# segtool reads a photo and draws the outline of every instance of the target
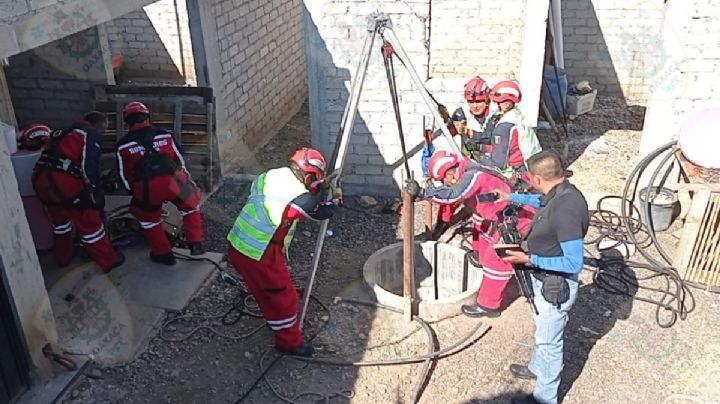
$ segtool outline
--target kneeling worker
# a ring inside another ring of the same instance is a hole
[[[566,180],[559,157],[554,152],[544,151],[530,157],[527,161],[531,185],[544,195],[511,194],[501,191],[495,191],[500,200],[526,204],[539,208],[526,239],[528,252],[509,251],[505,260],[513,264],[527,265],[533,269],[532,286],[538,314],[534,315],[536,330],[532,357],[528,366],[513,364],[509,369],[515,377],[527,379],[536,379],[535,394],[511,400],[516,404],[547,403],[556,404],[563,362],[564,328],[567,321],[568,313],[576,298],[578,287],[578,275],[583,266],[583,240],[588,230],[589,216],[587,203],[581,192]]]
[[[275,343],[278,350],[291,355],[312,356],[313,346],[303,343],[297,316],[298,307],[296,289],[290,277],[285,258],[298,220],[307,219],[322,220],[330,218],[334,212],[334,203],[324,203],[323,195],[327,183],[325,176],[325,160],[319,151],[309,148],[302,148],[291,155],[290,166],[270,170],[262,174],[253,182],[249,196],[228,236],[228,260],[243,277],[266,321],[275,334]]]

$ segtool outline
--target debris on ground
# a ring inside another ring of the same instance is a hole
[[[566,328],[565,354],[566,360],[560,391],[564,403],[621,402],[717,402],[720,367],[720,296],[695,290],[697,310],[672,328],[662,329],[655,324],[655,306],[608,292],[594,285],[591,270],[581,273],[581,287]],[[156,336],[136,361],[125,365],[97,367],[103,379],[80,378],[64,398],[64,403],[234,403],[261,375],[261,364],[266,367],[275,358],[271,334],[259,317],[243,316],[228,326],[217,316],[237,304],[239,288],[212,279],[182,312],[204,316],[186,324],[174,323],[173,335],[180,336],[204,325],[179,342],[166,342]],[[334,236],[326,240],[316,280],[316,295],[329,312],[316,302],[311,302],[306,334],[315,335],[318,325],[326,323],[316,339],[317,356],[357,359],[392,358],[425,353],[427,347],[421,333],[406,327],[391,314],[373,309],[333,304],[333,297],[362,283],[362,267],[366,259],[377,250],[400,240],[399,216],[381,213],[381,207],[397,204],[396,199],[376,198],[374,206],[365,208],[360,198],[347,197],[346,204],[331,221]],[[532,392],[533,382],[514,379],[507,369],[510,363],[527,363],[532,347],[534,325],[529,306],[510,289],[505,298],[500,318],[481,320],[492,328],[481,340],[459,354],[437,361],[420,403],[507,403],[512,395]],[[635,166],[644,112],[640,107],[626,106],[623,101],[599,96],[594,110],[567,123],[570,136],[557,142],[552,133],[540,133],[542,146],[560,151],[568,144],[568,162],[574,174],[571,180],[584,192],[619,193],[631,168]],[[407,402],[421,364],[386,367],[332,367],[283,359],[267,375],[272,387],[261,380],[246,402],[283,403],[276,393],[302,403],[319,401],[369,403]],[[248,180],[227,180],[203,207],[208,250],[226,252],[226,236],[250,189]],[[290,250],[290,267],[298,287],[303,287],[310,266],[319,225],[312,222],[301,222]],[[479,320],[458,316],[433,324],[441,349],[456,341]],[[294,147],[309,143],[309,125],[306,131],[281,131],[281,143],[272,143],[273,167],[282,165]],[[424,232],[425,203],[416,203],[415,234]],[[234,341],[217,334],[243,335],[260,326],[258,333]],[[662,243],[677,243],[671,235],[678,225],[659,235]],[[600,144],[608,154],[585,153]],[[290,122],[307,121],[307,113],[302,111]]]

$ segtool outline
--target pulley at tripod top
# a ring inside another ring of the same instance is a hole
[[[369,15],[368,18],[367,31],[372,32],[376,30],[376,28],[392,28],[392,23],[389,16],[378,11],[376,11]]]

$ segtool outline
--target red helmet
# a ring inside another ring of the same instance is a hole
[[[517,83],[513,81],[500,81],[492,88],[491,92],[490,97],[494,102],[498,103],[506,101],[511,101],[516,104],[521,101],[522,95],[519,87]]]
[[[479,102],[484,101],[488,101],[489,97],[489,88],[485,80],[478,76],[476,76],[466,83],[464,87],[464,96],[466,101],[474,101]]]
[[[19,148],[27,150],[38,150],[44,147],[49,141],[51,134],[51,130],[48,126],[40,124],[35,124],[22,131],[18,140],[18,144]]]
[[[442,181],[444,178],[448,170],[459,165],[461,161],[461,157],[459,155],[443,150],[441,150],[434,153],[431,157],[428,164],[428,170],[432,179],[436,181]]]
[[[133,101],[124,106],[123,113],[123,118],[126,119],[130,116],[137,113],[150,114],[150,109],[142,103],[137,101]]]
[[[324,178],[326,165],[325,161],[322,155],[318,150],[310,148],[302,148],[298,150],[291,156],[290,161],[294,163],[303,174],[307,182],[308,178],[307,176],[311,174],[314,175],[314,180],[320,180]]]

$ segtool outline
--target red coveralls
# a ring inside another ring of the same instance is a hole
[[[483,267],[483,278],[476,300],[479,306],[486,309],[496,310],[500,307],[502,300],[502,294],[513,274],[512,265],[504,261],[497,256],[493,245],[500,242],[500,235],[496,227],[496,223],[500,218],[502,210],[507,206],[507,202],[497,203],[492,202],[478,203],[477,195],[490,193],[497,189],[507,192],[511,191],[507,182],[499,172],[490,173],[482,170],[480,165],[466,158],[457,169],[461,176],[457,184],[449,187],[426,188],[425,197],[436,203],[448,205],[464,202],[473,210],[472,222],[473,222],[472,242],[473,250],[477,252],[479,260]],[[531,208],[524,206],[518,213],[518,229],[521,233],[525,232],[531,223],[534,212]],[[485,167],[486,171],[494,169]]]
[[[152,254],[158,256],[171,253],[172,247],[163,229],[161,216],[162,206],[165,202],[171,202],[176,206],[183,218],[184,229],[187,243],[202,242],[201,218],[199,208],[200,192],[186,168],[180,149],[171,132],[155,128],[146,123],[134,125],[117,145],[117,157],[121,179],[132,196],[129,211],[139,220]],[[173,173],[158,172],[140,174],[138,165],[146,151],[142,144],[148,144],[151,140],[156,152],[170,157],[176,166]],[[137,178],[142,175],[150,178],[145,179]]]
[[[33,187],[40,201],[45,205],[54,227],[53,257],[59,266],[67,266],[75,256],[73,229],[77,231],[86,250],[102,270],[106,271],[117,262],[118,257],[106,234],[100,212],[103,206],[102,195],[97,193],[98,201],[93,201],[93,190],[89,189],[86,180],[94,186],[98,179],[100,166],[100,135],[88,122],[80,121],[67,130],[54,132],[49,143],[34,170],[32,178]],[[62,160],[69,160],[73,164],[63,171]]]
[[[325,209],[312,209],[317,207],[318,200],[308,193],[299,197],[287,206],[283,215],[282,220],[261,258],[257,261],[239,252],[229,242],[228,247],[228,260],[243,277],[247,285],[254,297],[268,325],[274,333],[276,346],[281,350],[288,352],[297,348],[303,342],[297,317],[298,306],[296,289],[292,281],[285,261],[284,246],[284,239],[295,220],[308,219],[322,220],[331,216],[332,208],[325,204]]]

